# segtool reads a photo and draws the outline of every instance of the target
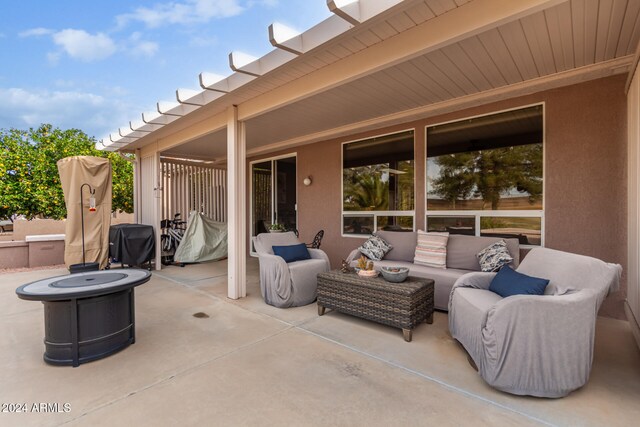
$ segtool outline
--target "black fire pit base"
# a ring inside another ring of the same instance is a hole
[[[135,342],[134,288],[102,296],[64,301],[44,302],[45,326],[45,347],[44,360],[48,363],[54,365],[70,365],[75,367],[81,364],[100,359],[122,350]]]
[[[53,365],[70,365],[76,367],[83,363],[100,359],[122,350],[135,342],[135,317],[134,288],[149,281],[151,274],[147,270],[123,269],[115,271],[104,271],[86,272],[49,278],[21,286],[15,291],[20,299],[42,301],[44,305],[45,343],[44,361]]]

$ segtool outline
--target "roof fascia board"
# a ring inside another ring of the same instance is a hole
[[[520,0],[516,1],[494,0],[474,0],[435,18],[429,20],[381,42],[286,84],[239,105],[239,120],[246,120],[349,82],[359,78],[457,42],[461,40],[564,2],[565,0]]]
[[[347,31],[354,26],[336,16],[331,16],[303,33],[297,31],[277,22],[273,23],[269,26],[269,40],[272,45],[278,48],[296,55],[305,53],[331,40]]]
[[[170,123],[178,119],[178,116],[171,116],[162,114],[156,111],[153,111],[142,113],[142,119],[146,124],[161,125],[165,125]]]
[[[164,125],[145,123],[144,121],[140,120],[129,121],[130,128],[135,131],[142,132],[150,133],[151,132],[161,128]]]
[[[176,98],[179,103],[189,105],[202,106],[219,98],[225,94],[221,92],[202,90],[179,89],[176,92]]]
[[[400,3],[403,0],[369,0],[365,1],[359,0],[327,0],[327,5],[330,11],[348,23],[355,26],[379,14]]]
[[[235,51],[229,54],[229,61],[231,69],[238,73],[243,73],[253,77],[258,77],[272,71],[288,62],[298,56],[294,54],[280,49],[274,49],[260,58],[256,58],[241,52]],[[254,58],[253,62],[250,58]]]
[[[118,132],[120,136],[125,137],[135,138],[139,138],[145,136],[146,136],[147,132],[145,132],[135,131],[127,127],[121,127]]]
[[[207,72],[201,72],[199,75],[199,82],[202,89],[220,92],[223,93],[229,93],[229,78],[224,76],[213,73]]]
[[[157,104],[157,111],[161,114],[166,115],[177,116],[181,117],[199,108],[199,106],[193,105],[181,104],[177,102],[169,101],[159,101]]]

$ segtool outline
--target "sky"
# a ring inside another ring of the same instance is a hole
[[[199,89],[198,74],[204,71],[229,76],[228,55],[231,51],[240,51],[259,57],[274,49],[268,41],[268,26],[276,21],[302,32],[330,16],[325,0],[0,0],[0,129],[37,127],[44,122],[63,129],[78,128],[99,140],[134,120],[140,120],[142,112],[156,111],[156,102],[162,100],[175,101],[175,90],[179,88]]]

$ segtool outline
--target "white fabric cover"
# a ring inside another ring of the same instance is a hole
[[[201,213],[196,211],[192,211],[189,216],[187,226],[183,238],[174,255],[174,261],[181,263],[191,263],[218,260],[227,257],[228,251],[227,241],[228,233],[227,224],[215,221]]]
[[[598,259],[545,248],[534,248],[524,259],[516,271],[529,275],[549,279],[548,294],[543,296],[521,295],[502,298],[487,289],[496,273],[475,272],[466,274],[457,280],[452,289],[449,301],[449,328],[452,336],[462,344],[476,364],[482,378],[493,387],[512,394],[555,398],[564,396],[588,382],[592,362],[596,316],[602,302],[609,292],[617,289],[622,269],[620,265],[606,263]]]
[[[261,293],[266,303],[276,307],[283,308],[307,305],[315,301],[317,289],[317,274],[328,271],[330,267],[330,262],[325,252],[319,249],[308,249],[311,256],[309,260],[298,261],[287,264],[283,258],[273,254],[272,246],[282,246],[293,245],[301,243],[292,231],[284,233],[263,233],[253,238],[254,247],[259,257],[260,271],[260,283]]]

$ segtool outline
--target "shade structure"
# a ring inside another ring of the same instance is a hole
[[[83,263],[82,224],[81,208],[84,215],[84,232],[85,262],[98,262],[101,269],[105,267],[108,261],[110,220],[112,209],[112,171],[109,159],[88,156],[75,156],[62,159],[57,162],[67,210],[67,219],[65,227],[65,265]],[[82,184],[88,184],[95,192],[95,211],[89,211],[91,192],[87,186],[81,191]]]

